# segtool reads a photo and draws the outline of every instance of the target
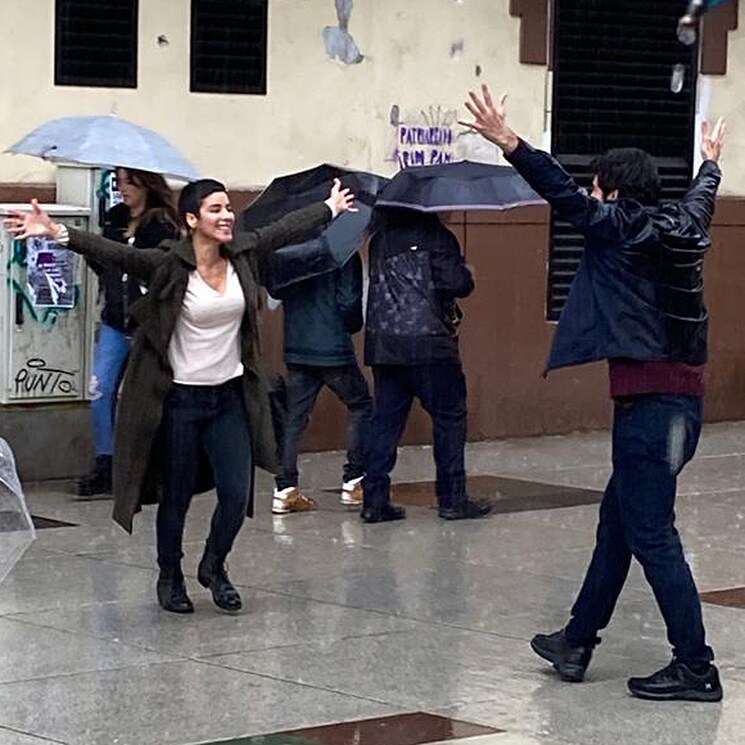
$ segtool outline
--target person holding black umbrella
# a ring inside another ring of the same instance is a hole
[[[703,162],[686,195],[676,203],[660,204],[660,177],[651,155],[636,148],[612,149],[592,162],[593,178],[591,195],[583,191],[552,156],[527,144],[506,124],[505,95],[495,104],[486,85],[479,95],[472,92],[466,106],[475,119],[464,123],[498,146],[522,177],[586,238],[586,246],[555,335],[548,363],[550,369],[608,359],[614,413],[612,440],[613,471],[602,500],[594,554],[565,629],[533,637],[532,650],[552,664],[564,681],[581,682],[599,639],[597,633],[608,625],[634,557],[639,561],[665,621],[674,656],[670,664],[649,676],[628,679],[630,693],[649,700],[720,701],[723,693],[712,650],[706,641],[700,598],[675,525],[676,478],[695,453],[702,426],[703,375],[707,356],[708,315],[703,298],[703,259],[711,243],[709,231],[721,174],[718,163],[724,140],[724,123],[702,125],[701,151]]]
[[[272,510],[275,515],[315,510],[315,502],[299,489],[298,458],[300,442],[318,395],[323,387],[328,387],[347,408],[347,459],[343,471],[340,501],[343,506],[359,506],[362,502],[362,483],[366,468],[370,421],[373,405],[368,386],[357,361],[352,336],[362,329],[363,268],[359,254],[355,253],[342,268],[287,285],[275,291],[272,296],[283,301],[284,312],[284,359],[287,370],[282,428],[278,428],[280,471],[276,478]]]
[[[361,516],[367,524],[404,519],[405,509],[390,502],[390,473],[395,465],[397,446],[404,429],[413,400],[417,397],[433,421],[437,495],[440,518],[452,519],[481,517],[490,511],[490,505],[469,500],[466,493],[465,463],[466,423],[466,383],[460,360],[457,335],[461,316],[455,299],[468,296],[474,289],[473,277],[462,256],[457,240],[436,215],[409,209],[383,207],[374,209],[370,228],[369,261],[370,285],[368,295],[365,341],[365,363],[372,367],[375,386],[375,399],[367,473],[363,482],[364,500]]]

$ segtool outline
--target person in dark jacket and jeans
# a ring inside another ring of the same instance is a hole
[[[341,269],[294,283],[272,294],[283,301],[284,315],[284,359],[287,369],[283,426],[278,434],[280,471],[277,477],[272,510],[275,515],[315,510],[315,502],[299,490],[298,457],[300,442],[320,390],[326,385],[347,408],[347,461],[344,466],[340,501],[344,505],[359,506],[362,502],[362,481],[365,473],[372,403],[368,386],[356,358],[352,336],[361,330],[363,324],[362,301],[363,283],[362,262],[357,253]]]
[[[405,509],[390,502],[390,473],[395,464],[398,442],[403,432],[414,397],[418,398],[433,420],[437,494],[440,516],[447,519],[481,516],[489,512],[489,506],[467,499],[464,458],[467,425],[466,384],[459,356],[457,332],[460,318],[456,299],[468,296],[474,289],[473,276],[465,263],[457,240],[436,215],[398,208],[377,208],[374,213],[370,229],[370,279],[365,340],[365,363],[372,367],[375,385],[375,400],[367,474],[363,483],[364,495],[362,520],[371,523],[403,519]]]
[[[481,97],[473,93],[467,107],[476,120],[469,125],[503,150],[508,160],[538,193],[587,239],[584,254],[559,322],[549,360],[549,369],[604,359],[609,361],[611,395],[615,402],[612,441],[613,471],[602,501],[595,551],[566,628],[531,640],[534,651],[553,664],[563,680],[581,682],[598,640],[597,633],[608,625],[634,556],[640,563],[666,624],[674,659],[668,666],[648,677],[630,679],[627,684],[632,695],[653,700],[719,701],[723,693],[711,648],[706,643],[700,599],[675,524],[676,477],[695,452],[702,425],[703,372],[707,356],[707,314],[703,299],[702,258],[710,245],[709,230],[721,175],[718,163],[725,131],[721,120],[714,129],[704,122],[702,134],[703,165],[685,196],[677,203],[659,204],[660,182],[655,163],[646,152],[632,148],[611,150],[591,164],[595,174],[591,196],[582,190],[551,156],[524,143],[505,123],[505,96],[495,105],[485,85]]]
[[[105,267],[89,261],[91,267],[99,277],[99,287],[103,302],[101,321],[94,351],[93,372],[90,384],[91,406],[94,430],[95,465],[92,473],[78,481],[78,495],[85,497],[110,494],[112,490],[112,461],[115,414],[118,390],[129,354],[134,326],[129,313],[130,306],[143,295],[143,289],[138,282],[113,265]],[[179,237],[179,220],[172,193],[164,178],[159,174],[123,168],[117,168],[117,187],[124,200],[106,213],[103,233],[106,238],[139,248],[153,248],[165,241]]]

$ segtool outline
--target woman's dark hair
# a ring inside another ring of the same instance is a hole
[[[132,183],[141,188],[145,189],[146,195],[145,209],[142,215],[135,219],[136,226],[146,223],[152,219],[156,219],[162,222],[171,222],[174,226],[178,227],[180,223],[179,216],[175,206],[175,201],[173,193],[162,175],[142,170],[121,167],[117,170],[125,171]]]
[[[200,179],[189,183],[183,188],[179,196],[178,205],[178,210],[182,223],[186,226],[186,215],[191,213],[198,217],[202,201],[208,196],[217,192],[227,192],[225,185],[220,182],[213,179]]]
[[[645,206],[654,206],[660,201],[660,179],[657,167],[649,153],[637,148],[618,148],[610,150],[593,160],[590,165],[591,172],[597,176],[598,185],[605,195],[617,189],[619,197],[633,199]]]

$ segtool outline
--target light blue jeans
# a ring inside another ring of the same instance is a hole
[[[90,384],[89,391],[92,398],[91,405],[94,430],[94,444],[96,456],[113,454],[114,423],[118,389],[130,349],[130,341],[125,333],[103,323],[100,327],[94,353],[93,375]]]

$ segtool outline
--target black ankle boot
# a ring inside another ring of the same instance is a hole
[[[112,455],[97,455],[93,471],[88,476],[81,478],[78,482],[78,496],[88,497],[100,495],[110,495],[112,491]]]
[[[362,520],[366,523],[375,523],[401,520],[406,518],[406,511],[404,507],[390,503],[386,503],[382,507],[374,508],[363,507],[361,514]]]
[[[487,515],[493,510],[493,505],[487,501],[478,501],[469,498],[456,506],[452,507],[440,507],[438,511],[439,517],[446,520],[477,519]]]
[[[171,612],[184,614],[193,613],[194,609],[193,605],[186,591],[184,576],[180,569],[161,569],[156,586],[158,601],[162,608]]]
[[[228,578],[224,565],[224,561],[219,559],[206,548],[199,565],[197,577],[200,584],[204,587],[210,589],[214,604],[223,610],[230,611],[239,611],[242,607],[242,600],[240,595]]]

